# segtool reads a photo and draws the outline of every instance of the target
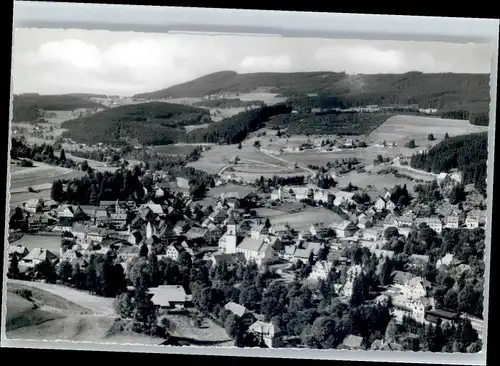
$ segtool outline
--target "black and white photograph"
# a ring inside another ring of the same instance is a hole
[[[10,340],[63,341],[161,346],[284,349],[425,352],[461,354],[482,352],[485,343],[487,250],[489,246],[488,191],[489,152],[492,47],[488,44],[291,37],[151,33],[72,29],[16,28],[12,53],[12,95],[4,283],[4,336]]]

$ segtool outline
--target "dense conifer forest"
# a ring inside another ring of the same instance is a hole
[[[487,165],[488,149],[488,137],[487,132],[457,136],[446,139],[430,149],[427,153],[421,154],[416,154],[412,156],[410,164],[414,168],[436,173],[447,172],[452,169],[457,169],[463,173],[464,184],[474,183],[475,187],[484,193],[486,188]]]

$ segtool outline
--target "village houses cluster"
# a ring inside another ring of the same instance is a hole
[[[152,254],[156,246],[164,249],[154,254],[160,259],[166,257],[176,262],[184,252],[195,258],[205,259],[216,265],[224,262],[229,266],[254,261],[261,268],[264,264],[301,262],[313,266],[309,276],[311,280],[326,279],[333,267],[341,265],[347,266],[347,281],[337,288],[343,299],[350,299],[354,280],[362,269],[359,265],[353,265],[349,258],[342,256],[343,249],[359,245],[367,248],[379,258],[392,257],[394,252],[382,249],[385,243],[384,232],[389,227],[397,228],[400,234],[407,236],[413,225],[426,224],[438,234],[445,228],[476,228],[485,224],[485,211],[470,211],[465,220],[453,211],[444,220],[437,217],[417,217],[410,211],[396,214],[396,206],[391,199],[391,192],[387,191],[367,204],[362,213],[356,214],[345,208],[356,203],[352,200],[355,193],[307,186],[276,187],[269,197],[255,190],[244,195],[233,192],[223,192],[213,206],[203,206],[189,198],[189,181],[178,177],[176,187],[183,195],[184,212],[175,223],[168,219],[175,213],[172,197],[160,202],[169,184],[159,182],[154,186],[155,200],[137,206],[134,202],[102,201],[97,207],[64,204],[38,199],[29,200],[23,207],[27,230],[39,235],[52,235],[54,240],[68,240],[74,243],[70,250],[61,245],[60,254],[43,248],[27,249],[14,243],[9,246],[9,257],[18,256],[20,272],[33,270],[40,262],[48,260],[55,265],[65,260],[84,269],[92,253],[106,253],[111,247],[116,248],[117,257],[126,272],[131,259],[138,256],[142,245],[146,245]],[[306,230],[298,231],[286,224],[272,224],[265,218],[250,214],[248,209],[257,207],[265,196],[275,203],[298,202],[309,199],[316,203],[329,202],[345,212],[347,219],[331,223],[314,223]],[[391,297],[398,317],[408,314],[419,321],[452,320],[457,314],[434,309],[432,298],[428,297],[430,285],[426,280],[408,273],[395,271],[392,288],[377,300],[384,301]],[[154,304],[161,308],[186,307],[192,299],[182,287],[164,285],[150,290]],[[270,348],[280,345],[280,333],[276,326],[259,320],[249,328],[261,335]],[[411,261],[417,265],[426,264],[430,259],[422,255],[411,255]],[[438,266],[451,263],[455,260],[450,253],[438,260]],[[236,313],[248,311],[238,304],[230,303],[226,308]],[[319,259],[319,254],[327,246],[328,257]],[[286,269],[279,269],[278,273],[286,276]],[[383,212],[383,220],[374,219]],[[346,342],[354,341],[348,337]]]

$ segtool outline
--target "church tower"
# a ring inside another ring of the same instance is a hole
[[[151,222],[152,221],[148,221],[146,229],[146,239],[150,239],[152,237],[153,233],[153,228]]]
[[[225,252],[229,254],[236,253],[236,249],[238,236],[238,225],[235,220],[233,215],[231,214],[228,219],[226,224],[227,228],[226,235]]]

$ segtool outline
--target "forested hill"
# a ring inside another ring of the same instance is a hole
[[[403,74],[368,74],[348,75],[344,73],[324,72],[268,73],[255,73],[241,74],[231,71],[223,71],[210,74],[185,83],[149,93],[139,94],[133,97],[141,99],[151,99],[191,97],[201,97],[222,92],[243,93],[253,91],[259,88],[267,88],[271,92],[282,94],[288,96],[297,96],[315,93],[330,95],[344,99],[346,104],[351,106],[373,104],[385,105],[392,104],[419,104],[421,108],[437,108],[444,111],[452,111],[487,112],[489,104],[489,74],[465,74],[443,73],[429,74],[418,72],[411,72]]]
[[[91,144],[102,143],[118,146],[127,143],[137,143],[148,145],[168,144],[178,141],[185,132],[182,126],[200,124],[211,122],[208,110],[184,105],[160,102],[151,102],[114,107],[94,114],[90,116],[67,121],[62,124],[62,128],[68,129],[62,135],[77,141]]]
[[[89,98],[98,95],[80,94],[46,95],[41,95],[33,93],[26,94],[13,95],[13,122],[28,122],[35,121],[43,117],[43,111],[70,111],[82,108],[107,108],[99,103],[89,100]]]
[[[474,183],[476,187],[484,194],[486,187],[488,149],[488,134],[485,132],[472,134],[462,135],[445,139],[433,147],[425,154],[417,154],[412,156],[410,164],[414,168],[436,173],[447,172],[451,169],[457,169],[463,173],[464,184]]]

